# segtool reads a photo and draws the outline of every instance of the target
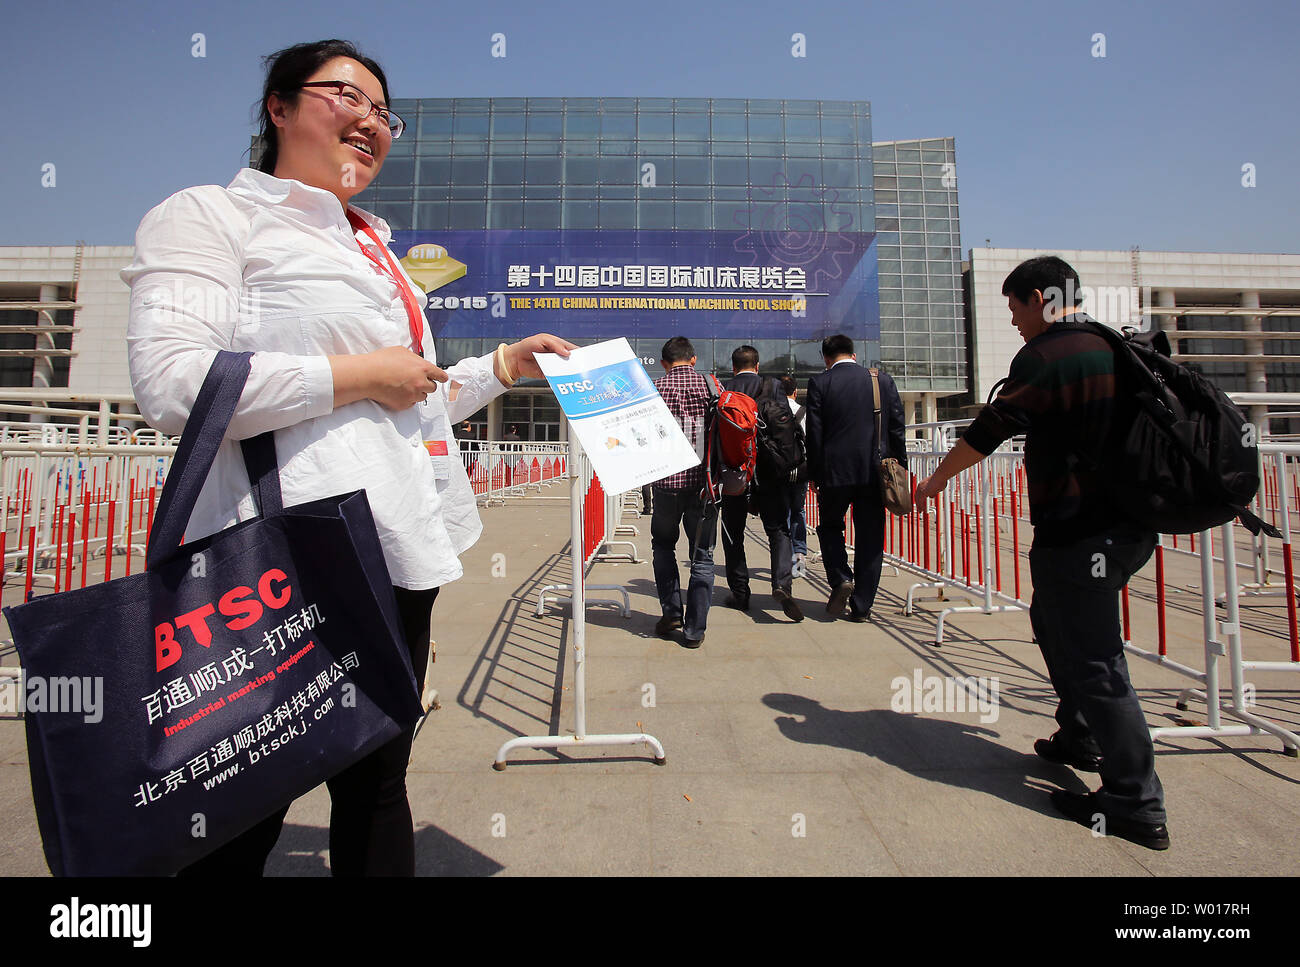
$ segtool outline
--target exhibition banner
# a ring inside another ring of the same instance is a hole
[[[875,234],[847,232],[644,230],[580,230],[397,231],[391,246],[410,276],[430,296],[426,312],[434,337],[514,340],[539,331],[562,331],[576,339],[663,338],[685,333],[749,339],[773,338],[812,339],[840,331],[860,341],[880,338]]]

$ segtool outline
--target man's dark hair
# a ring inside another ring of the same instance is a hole
[[[852,339],[844,334],[837,334],[823,338],[821,350],[823,358],[830,359],[854,353],[854,345]]]
[[[365,56],[350,42],[338,38],[314,42],[298,44],[267,55],[262,59],[267,72],[261,100],[257,108],[261,139],[265,147],[256,169],[273,175],[278,159],[278,135],[267,106],[270,95],[275,93],[288,103],[296,104],[303,84],[327,62],[337,57],[346,57],[357,61],[373,74],[382,87],[385,104],[390,100],[385,72],[374,60]]]
[[[788,397],[792,395],[796,392],[797,385],[794,377],[789,375],[781,377],[780,382],[784,395]]]
[[[697,355],[690,340],[683,336],[675,336],[666,341],[663,347],[661,358],[664,363],[674,363],[688,361]]]
[[[738,371],[758,368],[759,356],[757,349],[750,345],[742,345],[733,350],[731,357],[733,372]]]
[[[1014,295],[1019,302],[1027,304],[1034,290],[1041,291],[1045,300],[1050,301],[1052,290],[1059,291],[1062,304],[1066,306],[1078,306],[1082,300],[1081,286],[1078,274],[1067,262],[1056,256],[1042,256],[1027,260],[1018,265],[1005,279],[1001,290],[1003,295]]]

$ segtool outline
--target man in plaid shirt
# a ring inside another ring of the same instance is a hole
[[[666,639],[681,629],[685,647],[698,648],[703,643],[714,580],[713,550],[717,532],[717,506],[701,496],[706,480],[702,463],[655,482],[651,522],[653,568],[662,614],[655,633]],[[709,399],[706,377],[695,371],[696,354],[688,338],[677,336],[664,343],[661,362],[666,374],[654,381],[656,388],[689,440],[703,459],[705,443],[705,420]],[[691,574],[683,610],[675,550],[680,528],[685,528],[691,560]]]

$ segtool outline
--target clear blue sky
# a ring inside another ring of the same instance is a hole
[[[1299,253],[1300,85],[1300,5],[1293,2],[1078,3],[1024,2],[864,2],[765,4],[737,0],[626,2],[337,2],[63,2],[7,4],[0,33],[0,73],[9,106],[0,183],[6,202],[0,244],[129,244],[142,214],[169,194],[190,184],[228,183],[243,161],[261,81],[260,56],[291,43],[334,36],[352,39],[385,66],[393,97],[490,96],[683,96],[869,99],[873,105],[874,140],[955,136],[964,250],[990,238],[994,246]],[[507,36],[507,58],[490,57],[490,35]],[[807,35],[807,58],[790,56],[794,32]],[[42,164],[56,164],[56,187],[41,187]],[[191,34],[206,37],[206,58],[191,57]],[[1242,164],[1255,164],[1257,187],[1242,188]],[[1106,58],[1091,57],[1095,33],[1105,34]]]

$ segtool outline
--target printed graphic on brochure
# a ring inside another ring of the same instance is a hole
[[[682,432],[625,337],[574,350],[567,360],[553,354],[537,354],[536,358],[574,432],[587,453],[607,493],[618,494],[661,479],[697,464],[701,458]]]

